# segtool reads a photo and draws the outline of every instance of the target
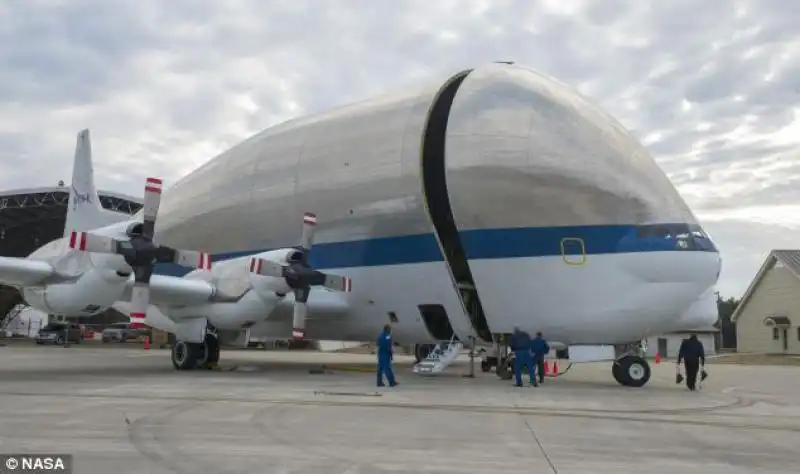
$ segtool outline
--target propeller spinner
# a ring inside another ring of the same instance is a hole
[[[351,280],[346,277],[324,273],[311,268],[308,262],[308,256],[313,243],[313,237],[316,224],[316,216],[311,213],[305,213],[303,217],[303,226],[300,246],[298,250],[289,261],[287,265],[283,265],[267,260],[253,257],[250,261],[250,272],[260,275],[285,279],[287,285],[292,289],[295,296],[295,302],[293,310],[293,323],[292,336],[296,339],[303,339],[305,335],[308,297],[312,286],[322,286],[337,291],[348,292],[352,291]]]
[[[135,326],[143,325],[149,303],[150,291],[149,284],[156,263],[174,263],[184,266],[207,270],[211,270],[211,260],[209,254],[195,251],[181,250],[153,243],[154,230],[161,199],[162,180],[157,178],[146,178],[143,212],[143,221],[135,233],[133,231],[126,242],[109,237],[83,232],[72,232],[70,236],[69,247],[76,250],[89,252],[121,255],[134,272],[134,285],[131,297],[130,317]]]

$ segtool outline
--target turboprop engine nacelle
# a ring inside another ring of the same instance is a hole
[[[285,287],[278,290],[278,294],[284,294],[290,289],[294,295],[292,323],[292,337],[296,339],[304,339],[305,333],[308,297],[312,287],[322,287],[335,291],[348,292],[352,291],[351,280],[347,277],[331,274],[326,274],[311,267],[309,260],[309,255],[312,249],[317,218],[315,214],[307,212],[303,214],[303,224],[300,242],[296,249],[283,249],[287,252],[283,257],[284,262],[278,262],[268,259],[253,257],[250,263],[250,272],[263,277],[273,277],[282,281]]]
[[[22,294],[28,304],[35,308],[50,314],[65,315],[93,315],[105,310],[121,297],[132,270],[121,255],[90,253],[85,251],[87,233],[73,232],[65,238],[50,243],[33,252],[29,258],[42,259],[51,264],[58,274],[75,279],[70,281],[40,286],[22,288]],[[127,231],[139,223],[134,221],[128,221],[110,225],[93,231],[92,235],[125,239]]]
[[[80,315],[88,316],[99,313],[108,308],[121,297],[125,289],[125,284],[129,277],[119,276],[115,270],[101,267],[88,268],[75,282],[53,284],[40,287],[22,287],[22,293],[25,300],[30,306],[49,314],[75,316]]]
[[[255,262],[259,259],[279,265],[284,265],[292,256],[296,256],[297,249],[286,248],[265,252],[250,256],[237,258],[215,263],[211,272],[192,271],[184,278],[208,281],[214,286],[216,291],[212,302],[201,305],[171,308],[167,310],[170,316],[177,320],[204,315],[218,329],[236,329],[267,319],[285,295],[290,289],[283,278],[260,275],[254,272]]]

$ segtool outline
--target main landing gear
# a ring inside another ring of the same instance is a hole
[[[197,368],[209,368],[215,365],[219,362],[220,354],[220,345],[216,335],[210,333],[206,334],[204,342],[200,343],[192,343],[180,340],[175,342],[172,348],[172,353],[171,357],[173,365],[177,370],[191,370]]]
[[[612,374],[615,380],[620,384],[624,386],[637,388],[642,387],[648,382],[651,376],[651,369],[648,362],[644,358],[644,349],[642,344],[636,344],[614,362],[612,366]]]

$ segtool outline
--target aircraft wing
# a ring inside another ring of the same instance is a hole
[[[20,286],[33,285],[44,282],[51,277],[56,276],[56,272],[52,266],[44,261],[32,260],[24,258],[0,257],[0,283],[12,286]]]
[[[150,304],[155,305],[174,305],[179,306],[201,304],[208,303],[215,293],[215,287],[210,283],[202,280],[190,279],[160,275],[152,275],[149,286],[150,288]],[[121,299],[127,301],[131,300],[132,289],[134,285],[134,275],[127,281],[125,291]]]

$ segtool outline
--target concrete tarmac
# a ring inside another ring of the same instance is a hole
[[[139,348],[36,347],[13,344],[0,348],[0,452],[57,452],[74,454],[78,474],[181,473],[482,473],[486,472],[683,474],[798,473],[800,433],[800,369],[789,367],[748,367],[708,364],[710,376],[702,391],[694,394],[674,384],[674,363],[656,365],[651,383],[643,389],[622,388],[612,380],[609,363],[576,365],[563,377],[547,380],[543,386],[518,388],[476,368],[476,379],[461,377],[469,368],[460,362],[443,374],[425,377],[411,373],[408,359],[397,357],[398,388],[376,388],[374,372],[349,371],[343,364],[361,363],[371,371],[375,356],[291,352],[223,351],[222,371],[177,372],[172,369],[168,351]],[[324,364],[335,369],[320,374],[308,373]]]

